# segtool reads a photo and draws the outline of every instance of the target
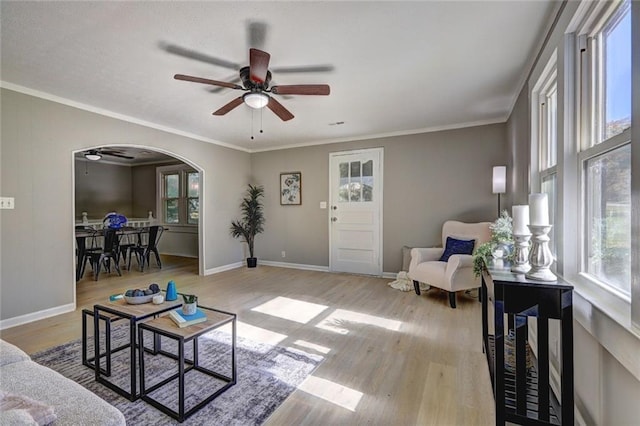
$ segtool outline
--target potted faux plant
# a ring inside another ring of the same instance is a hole
[[[183,299],[184,303],[182,307],[182,311],[184,315],[192,315],[196,313],[197,309],[197,296],[192,294],[182,294]]]
[[[494,258],[499,259],[507,258],[511,255],[513,243],[513,239],[512,230],[513,232],[512,220],[507,210],[503,210],[499,218],[493,223],[490,226],[492,234],[492,241],[494,244],[494,250],[493,254]]]
[[[513,250],[512,220],[507,210],[503,210],[499,218],[489,226],[492,233],[491,240],[480,245],[476,248],[473,254],[473,269],[475,276],[480,276],[490,258],[498,259],[512,260]]]
[[[249,184],[245,196],[241,202],[242,219],[232,221],[230,230],[231,234],[234,238],[243,238],[243,241],[247,243],[249,251],[249,258],[247,258],[247,266],[250,268],[256,267],[258,261],[254,255],[254,244],[255,236],[263,231],[265,221],[262,200],[264,196],[264,187]]]

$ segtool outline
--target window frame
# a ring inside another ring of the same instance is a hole
[[[616,304],[612,297],[627,303],[631,303],[632,282],[629,295],[614,286],[605,282],[587,271],[589,260],[591,231],[589,226],[587,188],[588,179],[587,166],[590,160],[624,147],[631,144],[631,126],[620,133],[605,139],[604,105],[603,70],[603,46],[598,41],[601,35],[613,20],[620,20],[620,9],[626,0],[622,0],[605,4],[595,4],[588,13],[577,32],[576,45],[577,65],[574,76],[569,76],[577,81],[578,88],[576,97],[578,129],[576,148],[577,152],[578,185],[580,214],[579,219],[577,249],[579,254],[576,275],[577,280],[580,284],[589,286],[604,300],[606,305]],[[628,12],[631,13],[631,9],[628,5]],[[598,289],[593,289],[594,284]]]
[[[199,226],[202,195],[202,176],[199,171],[188,165],[183,164],[181,165],[162,166],[156,168],[157,192],[157,218],[159,222],[165,226],[182,228],[187,229],[195,229]],[[178,174],[179,178],[179,197],[175,198],[169,198],[165,197],[165,176]],[[178,199],[178,222],[167,222],[165,215],[165,201],[169,199]],[[189,199],[197,198],[199,200],[198,211],[198,223],[189,223],[188,212]],[[192,173],[198,173],[198,197],[189,197],[188,184],[188,175]]]
[[[531,187],[533,192],[542,192],[544,181],[549,178],[555,178],[556,185],[554,199],[550,199],[550,206],[558,206],[559,183],[558,170],[558,153],[560,136],[558,127],[559,107],[559,85],[557,56],[558,52],[554,50],[531,91],[531,127],[532,153],[531,164],[532,180]],[[557,218],[558,212],[557,207],[553,213],[552,222],[554,226],[549,235],[551,239],[550,247],[555,261],[557,254],[557,235],[561,235],[561,225]],[[555,94],[555,111],[549,111],[549,98]]]

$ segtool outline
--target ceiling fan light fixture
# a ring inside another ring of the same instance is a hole
[[[256,109],[260,109],[266,106],[269,102],[269,96],[263,93],[259,92],[253,92],[243,95],[243,101],[250,107]]]
[[[95,151],[92,151],[84,153],[84,157],[88,160],[93,161],[97,161],[101,159],[102,157],[103,156],[99,153]]]

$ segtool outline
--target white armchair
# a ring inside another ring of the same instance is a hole
[[[475,277],[473,271],[473,258],[471,254],[451,254],[447,261],[439,261],[447,246],[447,236],[459,240],[474,240],[473,250],[483,243],[491,240],[490,222],[470,223],[465,223],[457,221],[448,221],[443,224],[442,233],[442,247],[436,248],[412,248],[411,253],[411,262],[409,268],[409,276],[413,281],[416,294],[420,295],[420,283],[448,291],[450,306],[455,309],[456,305],[455,291],[481,287],[479,278]]]

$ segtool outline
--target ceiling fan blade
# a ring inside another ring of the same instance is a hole
[[[134,159],[134,157],[125,155],[110,151],[99,151],[100,154],[109,156],[127,159]]]
[[[321,85],[289,85],[273,86],[270,91],[275,94],[284,95],[330,95],[330,86],[323,84]]]
[[[160,48],[170,53],[191,59],[235,70],[239,70],[240,65],[232,62],[217,58],[189,49],[179,46],[162,42],[159,42]]]
[[[249,44],[249,48],[253,48],[262,49],[265,45],[266,42],[267,24],[263,22],[253,21],[249,21],[247,24],[247,39]]]
[[[197,77],[190,76],[181,74],[174,75],[174,79],[179,80],[194,82],[198,83],[207,84],[234,89],[242,89],[242,87],[234,83],[218,81],[214,80]]]
[[[250,80],[256,83],[264,83],[267,77],[268,67],[270,59],[270,54],[266,52],[262,51],[258,49],[250,48]]]
[[[235,84],[241,82],[241,78],[236,74],[237,75],[228,78],[227,80],[229,84]],[[224,88],[225,87],[217,87],[208,89],[209,93],[217,93],[221,92]]]
[[[325,72],[330,72],[334,70],[334,66],[330,65],[316,65],[314,66],[308,66],[286,67],[280,67],[272,68],[271,71],[275,73],[302,73]]]
[[[213,115],[217,115],[219,116],[227,114],[229,112],[237,107],[243,103],[243,97],[241,96],[237,98],[228,103],[213,113]]]
[[[268,102],[267,107],[272,111],[283,121],[287,121],[293,119],[294,115],[289,111],[281,104],[277,101],[274,98],[270,97]]]

